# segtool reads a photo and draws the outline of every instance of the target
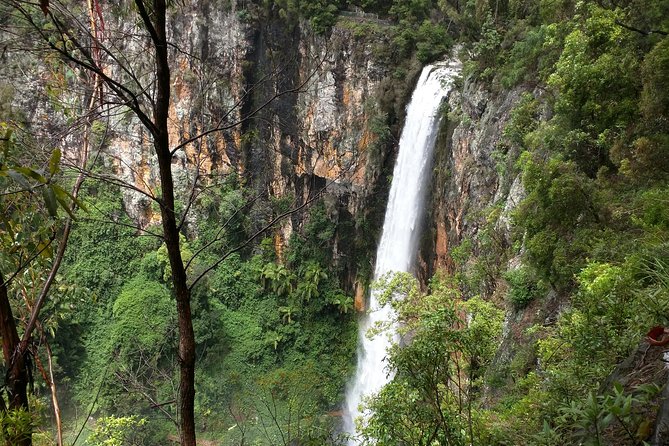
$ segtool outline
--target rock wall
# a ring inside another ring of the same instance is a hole
[[[380,115],[376,95],[381,81],[388,78],[391,64],[372,55],[373,40],[358,36],[345,26],[336,26],[326,35],[315,35],[305,23],[293,22],[246,0],[203,0],[176,5],[168,16],[172,83],[169,132],[174,147],[195,138],[174,153],[173,175],[183,203],[196,191],[234,172],[244,177],[263,196],[293,196],[298,205],[324,189],[328,210],[334,219],[343,219],[352,224],[359,213],[368,211],[368,194],[382,171],[377,165],[370,167],[370,150],[382,151],[370,121]],[[92,94],[91,77],[71,66],[59,74],[41,60],[10,54],[2,71],[13,83],[0,86],[12,92],[11,108],[21,111],[41,140],[63,147],[69,163],[77,164],[87,123],[69,125],[54,100],[72,103],[72,115],[83,114]],[[95,112],[110,124],[99,136],[105,176],[113,176],[130,187],[123,188],[125,210],[143,228],[160,221],[150,197],[156,194],[158,182],[157,162],[151,146],[151,137],[136,115],[115,104],[106,104]],[[119,79],[140,96],[150,97],[153,82],[152,48],[123,10],[109,6],[103,9],[104,31],[100,38],[118,60],[103,56],[102,65],[111,78]],[[277,249],[283,247],[295,228],[303,224],[305,212],[285,221],[277,235]],[[350,247],[336,243],[334,257],[342,257]],[[54,77],[64,79],[59,91],[54,90]],[[86,11],[72,11],[86,24]],[[102,95],[107,103],[114,97],[107,90]],[[30,82],[20,82],[21,73],[29,77]],[[149,100],[143,110],[151,115]],[[66,138],[53,129],[65,129]],[[217,130],[197,138],[212,128]]]
[[[513,239],[511,219],[513,212],[525,194],[516,164],[520,149],[509,142],[504,135],[504,129],[511,117],[511,112],[525,91],[518,88],[503,92],[491,92],[485,83],[465,78],[460,88],[453,91],[444,110],[441,132],[437,144],[430,211],[418,269],[419,277],[424,284],[438,270],[467,277],[459,282],[464,300],[479,294],[507,310],[502,341],[485,382],[509,379],[508,369],[513,361],[524,360],[522,367],[534,367],[534,357],[521,358],[528,340],[524,338],[524,329],[550,316],[558,315],[561,302],[554,293],[543,299],[539,299],[523,310],[516,310],[505,298],[507,284],[503,277],[505,270],[520,267],[520,256],[511,246]],[[486,384],[483,390],[484,402],[490,402],[501,394]]]
[[[342,283],[362,296],[366,273],[359,271],[359,265],[372,249],[379,227],[374,224],[385,203],[385,181],[379,181],[392,163],[395,145],[391,140],[380,140],[379,133],[371,124],[375,120],[385,125],[388,115],[381,110],[379,96],[387,86],[394,67],[391,59],[374,56],[377,40],[354,33],[345,18],[326,35],[315,35],[305,23],[294,23],[248,2],[204,0],[181,6],[170,18],[169,31],[176,48],[172,50],[172,107],[170,111],[170,137],[177,144],[216,126],[225,128],[187,145],[176,153],[172,168],[177,187],[186,201],[196,178],[203,184],[214,181],[232,172],[242,175],[261,197],[293,197],[297,206],[323,192],[328,215],[339,228],[331,247],[334,261],[342,267]],[[151,193],[158,181],[157,164],[149,144],[150,138],[136,117],[123,113],[112,120],[113,131],[105,149],[109,168],[136,189],[125,189],[124,199],[128,213],[143,227],[156,223],[160,218],[143,192]],[[279,256],[293,232],[304,224],[308,211],[295,214],[281,223],[275,232],[275,246]],[[129,45],[124,50],[141,58],[141,53],[148,49]],[[128,25],[119,18],[115,26],[122,29]],[[391,103],[395,106],[404,99],[398,95]],[[267,218],[258,218],[258,226]]]
[[[519,150],[508,145],[503,135],[504,129],[510,118],[510,113],[522,94],[521,88],[501,93],[491,93],[482,82],[465,79],[460,87],[452,92],[445,107],[441,131],[437,143],[430,212],[426,226],[429,230],[424,239],[420,271],[421,277],[429,277],[438,269],[453,271],[454,267],[451,249],[466,243],[471,243],[471,258],[475,259],[483,236],[493,239],[488,242],[499,245],[500,250],[505,249],[511,241],[510,214],[523,195],[522,185],[514,166]],[[495,271],[490,271],[489,277],[483,277],[491,282],[482,284],[487,291],[487,297],[491,296],[497,284]]]
[[[334,261],[343,266],[342,283],[361,297],[373,263],[368,257],[373,254],[383,214],[396,147],[404,108],[419,68],[413,61],[395,61],[383,30],[390,24],[373,19],[365,33],[366,17],[344,17],[325,35],[315,35],[306,23],[280,16],[279,12],[246,0],[202,0],[175,5],[168,15],[172,86],[168,128],[173,146],[185,144],[175,152],[172,168],[181,203],[230,173],[237,173],[262,197],[292,197],[298,206],[322,191],[329,216],[337,225],[337,234],[331,248]],[[158,169],[149,134],[136,115],[124,108],[105,87],[101,95],[104,105],[82,120],[70,122],[72,116],[86,116],[91,98],[99,95],[88,72],[55,60],[52,65],[37,57],[4,51],[0,94],[11,93],[9,111],[23,114],[21,118],[44,145],[62,147],[67,164],[79,164],[84,140],[89,137],[95,160],[102,165],[99,175],[128,186],[122,188],[125,210],[139,226],[145,228],[159,222],[159,214],[151,199],[158,193]],[[102,4],[103,21],[95,17],[101,43],[118,59],[103,54],[100,64],[111,78],[118,79],[145,101],[142,109],[150,116],[153,79],[152,47],[145,36],[138,32],[134,16],[120,6]],[[276,246],[279,253],[293,232],[304,224],[307,212],[301,212],[284,221],[276,233]],[[72,10],[84,39],[88,39],[88,10]],[[191,213],[185,228],[192,232],[197,215]],[[16,46],[41,44],[27,39]],[[70,107],[64,114],[63,103]]]

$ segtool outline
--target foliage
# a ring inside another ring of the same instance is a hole
[[[243,406],[247,414],[254,412],[259,417],[255,419],[243,417],[240,413],[236,418],[236,423],[231,428],[232,435],[227,444],[236,444],[254,439],[263,444],[289,445],[296,443],[315,446],[326,443],[333,428],[331,419],[320,411],[322,394],[321,377],[314,363],[307,363],[295,369],[280,368],[265,375],[251,386],[247,387],[241,397]]]
[[[666,92],[669,88],[669,65],[669,40],[664,39],[657,44],[653,48],[645,57],[643,61],[642,71],[643,81],[643,91],[641,97],[641,109],[646,119],[652,122],[657,120],[657,125],[667,128],[666,118],[669,114],[669,93]]]
[[[566,433],[562,436],[585,445],[599,445],[605,442],[605,430],[615,423],[619,424],[622,429],[621,436],[626,436],[634,445],[645,440],[645,432],[641,425],[647,421],[642,413],[644,407],[656,396],[660,389],[657,385],[642,385],[636,388],[633,393],[625,393],[622,385],[616,382],[611,393],[606,395],[600,395],[588,394],[584,401],[574,402],[560,408],[561,415],[558,419],[558,424],[565,427]]]
[[[39,160],[39,153],[34,156],[42,164],[38,167],[28,167],[22,158],[32,156],[15,137],[13,129],[4,123],[0,123],[0,132],[3,136],[0,141],[0,206],[3,211],[0,220],[0,243],[3,248],[0,252],[0,268],[8,278],[15,272],[20,273],[27,266],[25,260],[46,260],[50,259],[57,244],[56,236],[60,223],[58,217],[59,209],[73,217],[71,206],[82,203],[65,190],[60,181],[61,171],[61,151],[55,148],[47,159]]]
[[[34,428],[33,425],[34,419],[30,412],[24,409],[12,409],[7,411],[3,411],[0,415],[0,438],[8,444],[18,444],[23,440],[30,437]]]
[[[405,275],[397,275],[383,283],[382,300],[390,302],[397,313],[397,323],[403,336],[411,336],[404,346],[394,345],[389,352],[389,364],[395,378],[367,402],[370,417],[362,422],[361,431],[365,444],[393,445],[398,443],[421,445],[443,444],[466,445],[474,440],[474,424],[478,430],[476,394],[478,382],[496,351],[502,324],[502,312],[493,305],[477,297],[463,303],[458,301],[458,292],[449,282],[435,278],[431,285],[431,293],[425,296],[418,292],[415,280]],[[377,327],[372,334],[377,335],[382,327]]]
[[[522,267],[505,272],[504,277],[509,285],[508,298],[516,309],[522,309],[531,301],[542,296],[546,292],[545,288],[537,279],[527,267]]]
[[[590,242],[588,228],[600,221],[597,199],[593,183],[579,170],[575,163],[556,157],[547,160],[543,160],[526,152],[521,157],[520,161],[523,171],[523,180],[527,193],[526,197],[518,208],[514,217],[519,229],[523,231],[528,258],[540,277],[555,287],[561,288],[570,286],[574,276],[582,266]]]
[[[340,0],[312,0],[308,1],[302,0],[264,0],[264,7],[268,9],[277,9],[279,16],[290,23],[294,23],[297,18],[304,18],[309,20],[312,28],[317,34],[321,34],[325,32],[335,24],[338,12],[341,4]]]
[[[148,423],[145,418],[140,419],[136,416],[126,416],[120,417],[111,415],[107,417],[103,417],[96,420],[95,428],[89,436],[87,440],[86,444],[92,446],[124,446],[143,445],[142,428]]]
[[[144,277],[137,276],[126,284],[114,302],[112,308],[113,323],[109,333],[110,340],[114,348],[123,356],[131,352],[141,351],[149,354],[158,352],[163,349],[165,344],[173,340],[176,315],[170,297],[169,290],[163,285],[154,281],[148,280]]]

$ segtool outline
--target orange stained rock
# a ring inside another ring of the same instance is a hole
[[[359,282],[355,282],[355,288],[354,307],[357,312],[363,312],[366,310],[365,291],[364,286]]]

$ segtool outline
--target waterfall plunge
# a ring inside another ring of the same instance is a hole
[[[426,182],[431,175],[429,170],[439,122],[439,107],[452,87],[454,78],[460,70],[458,61],[447,64],[430,65],[423,69],[407,109],[406,119],[399,145],[399,153],[394,169],[392,183],[384,221],[382,236],[377,251],[374,281],[389,272],[409,272],[413,266],[420,229],[418,224],[422,216]],[[356,432],[354,419],[360,416],[358,408],[364,396],[376,394],[390,379],[385,362],[386,352],[391,343],[398,341],[395,329],[390,336],[382,334],[369,339],[364,335],[376,322],[390,320],[392,311],[387,305],[379,309],[376,291],[371,292],[369,307],[370,311],[360,321],[359,335],[358,362],[356,374],[347,391],[344,421],[344,430],[352,435]],[[354,446],[359,443],[352,438],[348,445]]]

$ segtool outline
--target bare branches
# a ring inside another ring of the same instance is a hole
[[[148,87],[142,87],[138,79],[131,72],[126,71],[139,87],[139,92],[134,92],[120,81],[113,78],[97,63],[91,52],[91,47],[85,46],[62,20],[67,15],[63,14],[59,19],[50,9],[47,16],[57,31],[50,34],[39,24],[35,21],[30,10],[26,8],[21,1],[8,1],[10,5],[22,15],[28,25],[37,32],[44,43],[53,51],[60,55],[67,61],[99,77],[119,98],[124,105],[130,108],[152,134],[157,131],[153,122],[143,110],[139,97],[146,91]],[[94,38],[82,24],[77,23],[75,29],[90,38]],[[104,51],[105,55],[115,60],[115,52],[109,50],[104,46],[100,44],[100,48]],[[78,57],[70,47],[80,53],[82,57]],[[119,63],[120,68],[125,66]]]
[[[315,194],[306,200],[300,205],[275,217],[240,244],[234,248],[228,251],[196,277],[189,287],[192,290],[195,285],[209,272],[214,269],[233,254],[240,251],[249,245],[261,235],[278,223],[289,216],[297,213],[319,198],[327,187],[327,185]]]
[[[134,2],[137,7],[140,16],[142,20],[147,31],[148,31],[152,41],[157,46],[161,45],[162,43],[154,26],[145,7],[143,0],[135,0]]]
[[[257,86],[269,78],[278,76],[283,70],[283,68],[270,74],[265,76],[243,95],[220,119],[216,126],[200,133],[181,142],[170,151],[172,155],[186,146],[211,134],[231,129],[237,127],[253,118],[273,102],[286,95],[295,94],[305,91],[304,89],[311,81],[318,72],[318,70],[325,61],[325,57],[319,61],[316,69],[312,70],[305,80],[295,87],[276,92],[271,96],[265,99],[261,104],[239,119],[230,123],[224,124],[225,119],[243,103]]]

